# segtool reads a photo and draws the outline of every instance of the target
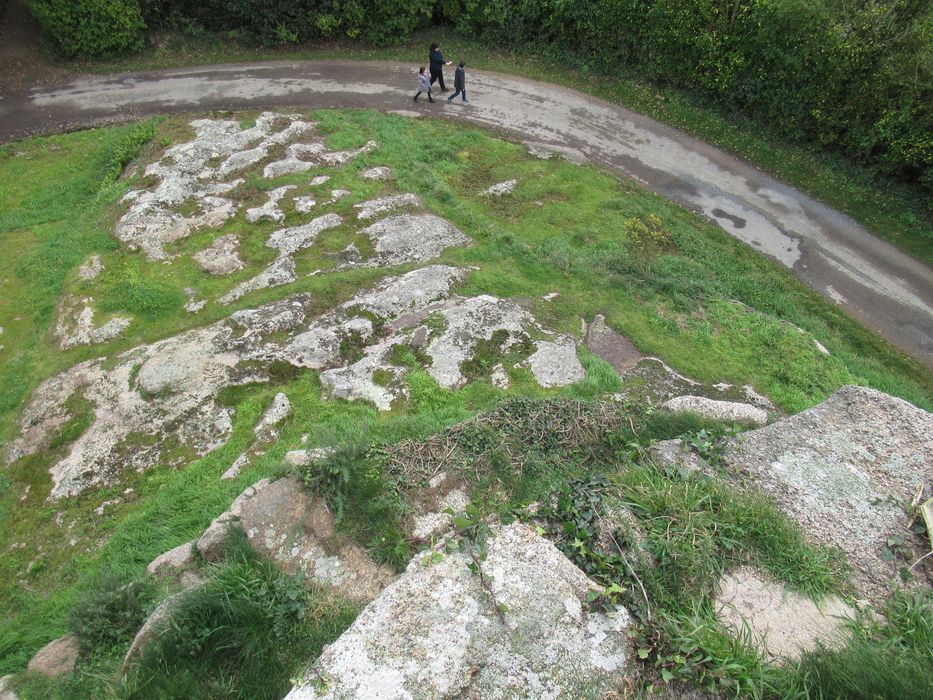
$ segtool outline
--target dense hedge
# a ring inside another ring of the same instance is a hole
[[[273,46],[327,37],[347,37],[381,45],[401,42],[408,39],[413,31],[428,25],[434,10],[432,3],[407,0],[141,0],[144,10],[153,22],[181,18],[194,21],[206,28],[216,30],[233,30],[264,46]]]
[[[399,43],[432,20],[450,22],[464,32],[495,43],[570,59],[586,70],[606,74],[635,69],[653,81],[692,90],[773,127],[782,135],[813,140],[898,179],[917,182],[933,194],[933,4],[926,0],[576,0],[256,0],[26,0],[65,55],[101,55],[137,48],[145,24],[181,22],[213,30],[223,30],[266,46],[331,37],[348,37],[376,44]]]
[[[896,178],[918,182],[933,192],[933,5],[927,0],[586,0],[446,0],[439,5],[460,30],[496,43],[533,47],[573,59],[598,74],[636,67],[654,81],[699,91],[725,105],[768,123],[787,136],[815,139]]]
[[[38,20],[47,36],[51,39],[62,54],[67,57],[104,57],[142,48],[145,25],[138,0],[26,0],[27,7]]]

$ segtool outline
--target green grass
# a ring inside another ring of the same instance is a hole
[[[0,151],[0,287],[0,343],[0,431],[10,440],[24,399],[40,381],[83,360],[120,353],[300,291],[312,294],[314,312],[325,312],[387,273],[375,269],[332,274],[333,254],[358,238],[353,204],[374,196],[410,190],[473,238],[472,247],[444,252],[443,263],[475,266],[459,293],[517,297],[548,328],[580,336],[580,320],[601,313],[642,350],[703,381],[750,383],[788,412],[814,405],[845,382],[871,385],[930,408],[933,381],[929,374],[797,282],[792,276],[705,221],[640,188],[592,167],[533,159],[521,148],[478,131],[373,112],[321,112],[313,113],[331,148],[352,148],[374,138],[381,148],[341,169],[319,168],[334,178],[322,189],[345,188],[353,193],[332,208],[347,220],[297,257],[299,279],[290,286],[257,291],[228,307],[212,304],[195,316],[181,310],[185,287],[210,300],[257,273],[271,258],[264,241],[277,226],[267,221],[247,228],[242,211],[222,228],[200,230],[168,247],[172,263],[154,262],[117,246],[109,233],[123,209],[118,199],[129,187],[151,185],[137,170],[114,182],[130,154],[141,149],[143,162],[158,158],[163,147],[191,137],[183,118],[11,144]],[[571,451],[549,445],[553,416],[536,412],[543,397],[588,415],[592,401],[620,389],[620,380],[605,362],[581,350],[585,379],[560,391],[542,391],[518,363],[529,350],[526,344],[507,349],[494,337],[466,369],[470,381],[458,390],[441,389],[422,367],[424,355],[399,349],[394,360],[413,369],[404,378],[409,397],[383,414],[370,405],[332,400],[323,394],[317,375],[282,363],[271,368],[271,383],[223,389],[218,401],[235,409],[232,437],[225,445],[174,470],[161,465],[76,497],[49,503],[49,468],[89,426],[94,408],[80,392],[69,399],[70,419],[61,426],[49,450],[20,460],[0,473],[0,674],[21,670],[38,647],[65,632],[76,604],[111,584],[137,580],[153,557],[198,535],[250,483],[281,471],[281,457],[308,436],[307,447],[342,445],[346,448],[326,463],[324,483],[309,479],[339,512],[339,527],[385,562],[401,569],[416,549],[405,532],[408,481],[383,458],[359,459],[362,450],[423,440],[508,400],[494,425],[482,424],[464,433],[464,455],[472,464],[471,495],[489,512],[512,514],[520,504],[546,497],[594,470],[610,478],[618,496],[659,527],[648,539],[661,560],[654,592],[682,627],[704,611],[711,580],[744,555],[793,587],[817,595],[840,588],[840,572],[832,555],[800,545],[799,535],[762,500],[734,498],[717,484],[685,480],[643,465],[618,474],[620,456],[630,444],[712,428],[696,418],[632,411],[616,415],[610,429],[593,421]],[[49,334],[56,306],[64,295],[93,295],[100,310],[134,316],[125,337],[100,346],[60,351]],[[104,689],[120,659],[121,642],[92,652],[75,678],[52,685],[32,678],[28,697],[78,697],[89,688]],[[278,390],[289,396],[294,412],[279,428],[280,438],[232,482],[218,478],[254,441],[253,427]],[[179,682],[172,692],[215,695],[252,682],[234,672],[209,679],[167,665],[135,680],[157,697],[170,675]],[[245,269],[227,278],[208,276],[189,257],[230,231],[240,234]],[[296,184],[300,195],[313,193],[304,174],[266,182],[253,177],[231,195],[246,206],[258,205],[270,185]],[[513,176],[520,184],[507,202],[477,196],[484,187]],[[76,268],[92,252],[101,255],[105,271],[93,283],[77,279]],[[376,165],[392,166],[395,183],[363,182],[358,172]],[[528,435],[538,435],[541,446],[516,472],[512,458]],[[512,383],[506,391],[491,387],[488,372],[501,360]],[[688,596],[664,583],[676,577],[691,585]],[[307,220],[286,207],[286,226]],[[832,350],[828,357],[816,351],[810,334]],[[231,581],[253,577],[240,563]],[[555,420],[576,421],[578,413],[558,411]],[[326,614],[321,629],[335,630]],[[234,116],[248,124],[253,112]]]
[[[639,74],[599,76],[575,64],[569,56],[563,60],[507,48],[490,46],[444,27],[438,27],[416,33],[408,42],[394,48],[373,48],[349,42],[265,49],[245,45],[226,35],[200,32],[195,34],[171,33],[154,36],[141,54],[116,61],[69,63],[68,67],[91,72],[121,72],[231,62],[282,60],[399,60],[423,64],[429,42],[438,40],[455,60],[465,59],[470,67],[517,75],[567,86],[621,105],[675,127],[730,152],[856,219],[869,229],[927,263],[933,262],[933,214],[928,197],[914,187],[875,177],[865,169],[839,155],[820,150],[819,146],[782,141],[765,126],[683,92],[646,82]]]

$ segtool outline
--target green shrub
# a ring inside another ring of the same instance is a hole
[[[86,654],[99,650],[105,652],[117,646],[125,645],[130,641],[146,619],[148,606],[152,598],[152,588],[147,583],[136,581],[124,585],[118,578],[110,576],[103,579],[97,587],[86,592],[77,599],[69,614],[68,625],[77,638],[82,651]]]
[[[99,58],[141,49],[143,42],[143,34],[145,27],[138,0],[27,0],[27,6],[60,52],[67,57]]]
[[[188,593],[174,610],[170,629],[150,643],[129,679],[129,697],[140,699],[187,698],[240,698],[252,700],[282,698],[289,689],[289,678],[345,630],[355,617],[356,608],[325,593],[308,591],[300,577],[288,577],[252,550],[242,534],[232,533],[226,561],[214,568],[207,584]]]

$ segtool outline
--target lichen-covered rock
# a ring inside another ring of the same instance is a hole
[[[420,215],[398,215],[381,220],[363,229],[362,233],[368,236],[373,242],[374,255],[366,261],[352,266],[383,267],[414,262],[425,262],[436,257],[448,248],[468,245],[472,240],[446,220],[431,214]]]
[[[351,150],[335,152],[328,150],[321,140],[309,144],[301,143],[290,144],[286,149],[286,154],[283,159],[269,163],[263,170],[263,177],[272,178],[291,173],[306,172],[320,165],[338,166],[343,165],[362,154],[373,152],[379,145],[373,141],[369,141],[360,148]]]
[[[167,149],[162,159],[146,168],[145,175],[159,178],[159,183],[153,190],[135,190],[128,192],[124,199],[129,203],[129,209],[116,226],[115,233],[118,239],[134,248],[142,249],[150,259],[158,260],[166,258],[165,245],[189,235],[191,231],[204,226],[220,226],[235,214],[239,205],[223,196],[242,184],[243,180],[224,181],[232,174],[257,163],[264,158],[274,146],[282,145],[313,129],[313,124],[292,116],[263,113],[250,129],[241,129],[238,121],[202,119],[191,122],[196,134],[194,139]],[[188,200],[195,200],[201,212],[187,217],[176,210]],[[211,167],[210,162],[223,161],[216,167]]]
[[[238,238],[233,234],[227,234],[216,239],[210,247],[193,255],[193,259],[202,269],[211,274],[218,275],[229,275],[246,267],[238,253]]]
[[[536,351],[528,357],[527,363],[537,383],[546,388],[564,386],[580,381],[585,377],[585,372],[577,356],[576,343],[570,336],[562,335],[554,341],[536,341]]]
[[[169,596],[162,601],[149,616],[138,631],[124,657],[120,676],[125,676],[134,661],[144,653],[146,646],[158,636],[168,630],[174,610],[184,599],[187,593],[203,584],[203,579],[191,579],[183,589]]]
[[[59,306],[55,328],[54,335],[59,338],[61,349],[68,349],[82,345],[88,345],[104,343],[121,336],[123,332],[132,322],[132,318],[122,317],[114,317],[100,325],[95,327],[94,322],[95,311],[93,307],[94,299],[89,297],[78,299],[67,299]]]
[[[673,398],[686,395],[701,396],[721,401],[729,401],[749,404],[771,413],[779,413],[769,399],[757,393],[751,385],[740,386],[727,383],[708,384],[694,380],[675,371],[658,358],[648,357],[637,362],[635,366],[622,372],[620,376],[623,381],[623,388],[614,398],[622,402],[632,401],[660,404]]]
[[[304,450],[297,450],[289,451],[283,458],[284,462],[292,466],[306,466],[318,461],[325,459],[337,450],[333,447],[323,447]]]
[[[451,698],[532,697],[536,698],[577,697],[582,688],[602,682],[621,686],[627,672],[630,641],[628,635],[629,615],[622,609],[608,615],[590,611],[585,596],[597,587],[550,543],[519,523],[495,529],[482,570],[504,618],[504,624],[479,576],[470,570],[471,560],[462,552],[415,557],[404,574],[367,606],[347,632],[325,650],[302,684],[290,691],[286,700],[308,700],[315,698],[409,698],[413,700]]]
[[[93,255],[90,259],[79,267],[79,277],[83,280],[92,280],[97,278],[103,269],[103,263],[99,255]]]
[[[169,574],[174,576],[180,570],[192,563],[194,559],[194,551],[195,541],[189,541],[178,546],[162,554],[156,558],[147,566],[146,570],[148,574],[153,575]]]
[[[394,175],[390,167],[382,166],[378,166],[366,170],[361,173],[362,179],[377,181],[384,181],[393,179]]]
[[[530,330],[539,328],[534,318],[515,302],[487,295],[481,295],[463,300],[439,311],[446,328],[440,333],[432,337],[424,351],[432,358],[432,364],[428,371],[440,386],[447,388],[460,386],[465,380],[461,370],[462,364],[472,356],[477,340],[490,340],[496,332],[505,332],[506,339],[501,349],[505,350],[515,344],[527,339]]]
[[[751,484],[769,494],[786,513],[800,523],[808,539],[842,549],[854,568],[855,583],[863,595],[877,601],[899,583],[898,564],[884,559],[888,540],[905,538],[916,547],[916,559],[923,554],[926,544],[908,530],[908,517],[900,504],[910,503],[920,486],[933,481],[933,416],[905,401],[868,388],[846,386],[818,405],[771,426],[744,433],[742,440],[728,448],[721,459],[730,471],[740,471]],[[930,582],[930,568],[922,564],[913,571],[915,577]]]
[[[0,677],[0,700],[19,700],[18,696],[13,687],[13,675],[10,674]]]
[[[80,650],[77,638],[72,634],[68,634],[49,643],[40,649],[28,663],[27,668],[29,672],[38,673],[53,678],[69,673],[73,670],[78,659]]]
[[[662,408],[673,413],[693,413],[712,420],[727,422],[736,422],[760,426],[766,425],[768,421],[768,413],[762,409],[743,403],[724,401],[695,396],[680,396],[669,400],[662,404]]]
[[[261,273],[249,280],[243,282],[218,300],[223,304],[231,304],[252,291],[288,284],[295,281],[295,265],[294,254],[312,245],[322,231],[339,226],[343,221],[340,216],[331,213],[316,218],[305,224],[278,230],[272,233],[265,245],[279,251],[279,256]]]
[[[417,195],[410,193],[402,193],[404,194],[393,195],[378,199],[366,201],[353,206],[358,210],[357,219],[370,219],[378,214],[408,206],[413,206],[418,207],[422,206],[422,201]]]
[[[240,474],[243,468],[249,464],[249,456],[246,452],[237,457],[228,469],[220,477],[221,480],[231,480],[237,478]]]
[[[500,182],[493,185],[481,192],[481,195],[501,197],[512,193],[517,184],[517,180],[511,179],[506,181]]]
[[[279,202],[291,191],[298,188],[294,185],[288,185],[271,190],[268,194],[267,200],[262,206],[247,209],[246,218],[248,222],[253,223],[265,219],[277,222],[284,220],[285,214],[279,206]]]
[[[855,619],[856,611],[836,596],[830,596],[818,605],[806,596],[785,589],[782,585],[766,580],[761,573],[749,568],[743,568],[724,578],[720,583],[720,590],[715,603],[718,617],[734,635],[743,635],[746,629],[750,634],[752,643],[764,649],[769,656],[780,659],[796,659],[804,652],[812,650],[821,645],[833,648],[843,645],[849,636],[847,622]]]

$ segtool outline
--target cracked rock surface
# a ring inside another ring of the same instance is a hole
[[[328,647],[299,685],[288,694],[287,700],[331,698],[408,698],[412,699],[573,696],[580,678],[613,686],[622,684],[630,659],[629,614],[622,608],[608,614],[590,611],[585,596],[597,587],[554,546],[521,523],[495,528],[481,569],[497,602],[504,606],[504,624],[495,611],[491,596],[468,566],[472,561],[463,553],[443,554],[438,562],[429,556],[415,557],[404,574],[386,588],[339,639]]]

